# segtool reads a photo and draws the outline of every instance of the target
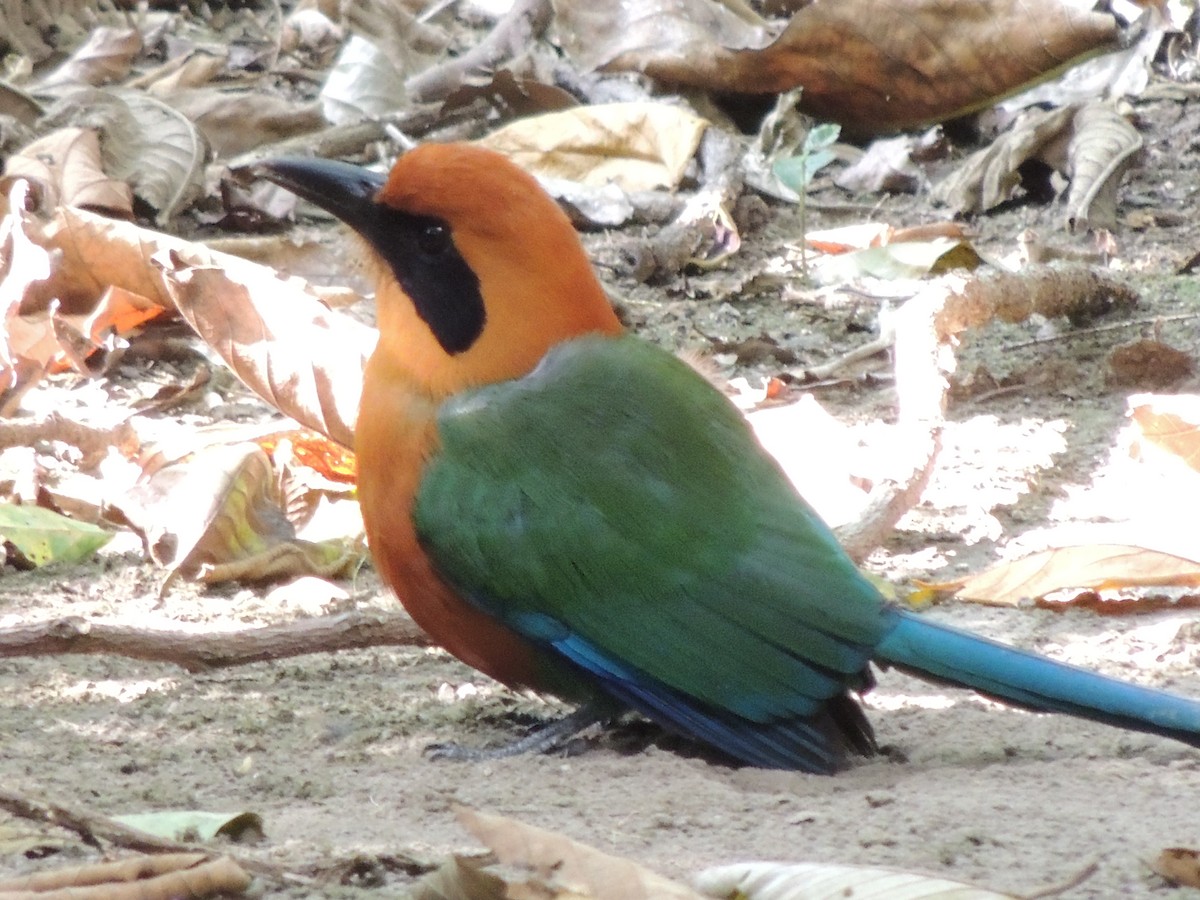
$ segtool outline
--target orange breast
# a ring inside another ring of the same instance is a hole
[[[512,631],[467,604],[434,570],[432,563],[420,545],[412,521],[411,510],[426,460],[437,450],[435,401],[407,389],[404,379],[388,369],[387,362],[377,353],[368,364],[356,433],[359,496],[371,551],[377,568],[415,621],[439,644],[467,664],[512,687],[539,688],[533,648]]]

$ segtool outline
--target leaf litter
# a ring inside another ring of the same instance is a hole
[[[665,117],[635,81],[612,71],[632,66],[671,83],[725,86],[749,65],[805,81],[800,102],[837,120],[850,136],[941,118],[996,98],[1119,39],[1120,24],[1094,14],[1051,12],[1048,42],[1027,44],[1029,18],[992,16],[986,40],[967,23],[930,70],[933,84],[891,83],[885,105],[872,87],[843,100],[844,64],[868,74],[890,30],[904,53],[917,46],[894,4],[853,52],[814,52],[842,20],[813,29],[727,4],[718,48],[696,24],[707,4],[646,4],[637,29],[570,18],[601,7],[557,3],[553,29],[576,69],[570,76],[537,39],[551,22],[548,3],[522,2],[496,20],[398,14],[392,4],[360,4],[348,22],[324,12],[247,6],[204,17],[149,11],[135,27],[81,5],[11,3],[9,45],[36,67],[0,94],[32,139],[2,145],[8,158],[51,134],[63,149],[31,154],[47,168],[30,197],[7,180],[3,241],[6,407],[39,437],[0,445],[0,482],[11,496],[114,526],[132,471],[203,465],[205,429],[231,424],[265,436],[303,425],[348,444],[368,328],[331,316],[318,300],[366,282],[319,225],[305,267],[333,290],[278,279],[296,253],[278,242],[253,246],[262,270],[191,242],[237,226],[269,230],[275,210],[221,165],[232,158],[309,149],[370,159],[414,136],[481,137],[519,114],[563,110],[563,91],[588,105],[634,101]],[[184,676],[172,665],[90,656],[10,659],[0,729],[13,736],[2,779],[37,793],[76,793],[105,810],[253,807],[292,871],[367,854],[384,882],[404,882],[389,854],[423,848],[429,865],[470,844],[451,820],[450,800],[507,812],[639,861],[684,883],[706,866],[759,859],[824,860],[927,871],[1012,892],[1063,884],[1089,859],[1099,864],[1073,896],[1149,893],[1157,883],[1143,863],[1195,843],[1187,797],[1198,786],[1190,752],[1151,738],[1018,713],[886,673],[870,704],[890,753],[831,780],[715,767],[669,739],[626,729],[600,737],[581,759],[517,759],[465,770],[424,761],[420,749],[431,740],[500,738],[554,708],[501,691],[434,650],[377,648]],[[950,213],[920,192],[960,170],[968,143],[919,159],[917,174],[837,188],[854,147],[835,145],[831,163],[810,175],[801,211],[753,196],[715,167],[673,156],[669,175],[608,202],[607,223],[671,221],[689,204],[663,203],[662,183],[714,199],[713,213],[693,218],[709,248],[688,233],[639,277],[627,255],[647,238],[639,224],[586,240],[631,325],[672,347],[716,355],[716,376],[739,378],[773,405],[815,398],[820,410],[777,430],[778,452],[800,470],[812,428],[846,452],[825,454],[818,480],[843,484],[827,501],[854,511],[887,479],[929,478],[923,500],[903,498],[898,526],[864,543],[871,567],[894,578],[964,576],[1049,553],[1065,580],[1094,585],[1070,547],[1104,548],[1112,518],[1136,536],[1120,574],[1161,585],[1150,548],[1187,542],[1178,522],[1186,477],[1149,457],[1149,443],[1190,459],[1188,432],[1155,397],[1131,407],[1142,438],[1127,432],[1125,397],[1139,390],[1194,392],[1194,369],[1177,362],[1164,382],[1161,350],[1132,365],[1119,349],[1148,337],[1187,360],[1196,357],[1190,282],[1169,275],[1197,252],[1178,212],[1193,124],[1175,100],[1134,99],[1136,131],[1112,103],[1064,116],[1066,129],[1039,131],[1040,174],[1021,150],[984,178],[1006,192],[961,202],[989,209],[962,239],[982,260],[1020,267],[1018,234],[1037,229],[1038,247],[1088,248],[1084,225],[1112,231],[1088,266],[1115,265],[1138,282],[1136,309],[1089,308],[1068,320],[1037,306],[1017,316],[982,315],[962,333],[936,460],[925,474],[889,474],[897,399],[887,341],[873,355],[841,361],[922,287],[914,281],[853,280],[814,290],[792,252],[806,232],[881,219],[889,230],[945,225]],[[6,626],[49,619],[107,624],[218,630],[301,621],[314,614],[395,609],[371,572],[351,565],[335,590],[292,602],[253,583],[281,557],[207,590],[180,578],[161,594],[165,572],[126,523],[98,561],[2,576],[0,621]],[[1198,694],[1190,613],[1171,606],[1118,622],[1088,614],[941,605],[933,614],[1095,667]],[[301,441],[308,459],[284,452],[304,485],[271,496],[280,518],[247,512],[273,481],[228,480],[243,512],[217,532],[232,547],[246,522],[265,535],[286,520],[292,532],[343,495],[340,453]],[[349,31],[380,47],[417,47],[417,53],[387,54],[394,74],[345,63],[338,126],[325,77]],[[298,325],[327,329],[335,338],[304,342],[305,353],[253,354],[255,332],[287,348]],[[781,104],[779,159],[802,147],[806,128]],[[1170,78],[1187,73],[1187,60],[1168,27],[1161,32]],[[386,88],[410,103],[376,108],[380,121],[355,120]],[[731,131],[729,111],[700,106],[709,133]],[[137,220],[141,227],[58,205],[71,201]],[[1024,75],[1008,74],[985,54],[1000,48]],[[61,48],[47,44],[46,15],[58,16]],[[749,342],[776,348],[768,354],[723,353]],[[946,6],[913,3],[912,23]],[[201,501],[168,497],[197,519]],[[683,40],[644,41],[647,26]],[[512,80],[470,69],[484,59]],[[295,291],[271,318],[267,299]],[[944,147],[944,135],[928,132],[918,144]],[[265,406],[226,367],[271,401]]]

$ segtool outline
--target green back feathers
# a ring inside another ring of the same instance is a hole
[[[418,533],[440,572],[472,601],[533,640],[545,643],[571,635],[680,692],[757,721],[809,712],[863,677],[871,649],[888,627],[882,599],[756,441],[739,412],[690,367],[665,352],[632,337],[586,337],[560,345],[526,378],[482,388],[448,402],[439,416],[441,452],[428,466],[414,509]]]

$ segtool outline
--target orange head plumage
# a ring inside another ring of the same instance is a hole
[[[557,343],[591,332],[617,333],[621,328],[567,217],[531,176],[497,153],[465,144],[426,144],[401,156],[386,179],[358,167],[319,160],[277,160],[263,165],[263,174],[340,217],[364,239],[370,256],[381,272],[376,293],[381,355],[395,368],[394,374],[437,400],[467,388],[524,375]]]

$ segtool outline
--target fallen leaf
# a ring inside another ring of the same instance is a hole
[[[870,0],[805,4],[772,43],[773,27],[740,4],[682,0],[635,3],[557,0],[558,25],[565,49],[584,67],[641,72],[669,83],[742,94],[774,94],[802,86],[801,107],[811,115],[859,133],[888,132],[960,116],[982,108],[1099,53],[1118,49],[1116,19],[1055,0],[905,0],[883,4]]]
[[[1200,472],[1200,396],[1192,394],[1168,395],[1139,394],[1129,397],[1130,416],[1139,429],[1143,439],[1177,457],[1193,469]]]
[[[1151,864],[1152,868],[1161,876],[1176,885],[1200,888],[1200,851],[1188,848],[1165,848]]]
[[[1162,342],[1146,338],[1142,338],[1116,347],[1109,354],[1107,380],[1110,384],[1139,387],[1145,389],[1159,389],[1166,388],[1191,374],[1195,368],[1195,362],[1190,354]]]
[[[109,177],[102,165],[99,132],[90,128],[63,128],[49,134],[28,145],[8,159],[5,165],[5,175],[35,179],[42,182],[48,191],[43,201],[46,206],[68,205],[95,209],[116,217],[132,218],[132,191],[127,184]]]
[[[840,900],[852,897],[875,897],[893,900],[1015,900],[1014,895],[997,892],[963,882],[891,868],[825,863],[790,863],[750,862],[715,867],[701,871],[693,881],[704,896],[729,900]]]
[[[130,71],[133,61],[142,50],[142,35],[135,29],[100,26],[91,31],[87,41],[75,50],[65,62],[41,81],[38,86],[41,92],[76,85],[98,85],[110,83],[124,77]]]
[[[926,241],[912,241],[892,243],[825,257],[810,263],[811,278],[816,284],[831,285],[868,277],[891,280],[920,278],[933,273],[942,273],[955,269],[974,270],[982,264],[982,259],[969,242],[952,238],[936,238]]]
[[[55,563],[70,563],[84,561],[112,539],[112,533],[95,525],[75,520],[41,507],[0,503],[0,542],[13,545],[31,566],[40,567]]]
[[[179,842],[207,842],[221,836],[234,843],[256,843],[264,837],[264,827],[262,817],[254,812],[227,813],[192,810],[163,810],[154,812],[117,815],[111,817],[120,823],[158,837]]]
[[[611,183],[629,192],[677,186],[699,143],[708,122],[686,110],[666,103],[630,102],[577,107],[518,120],[476,142],[504,154],[535,175],[570,180],[596,187]]]
[[[1124,587],[1175,586],[1200,586],[1200,562],[1191,559],[1136,546],[1108,544],[1070,546],[1042,551],[1014,561],[1000,563],[980,573],[958,581],[926,586],[944,592],[954,592],[958,599],[994,605],[1014,606],[1058,590],[1083,588],[1101,590]]]
[[[461,806],[456,808],[456,815],[461,824],[495,853],[502,864],[521,868],[536,887],[531,890],[548,893],[523,893],[522,896],[581,897],[603,900],[699,900],[701,896],[683,885],[665,878],[627,859],[609,855],[559,834],[504,817],[482,813]]]
[[[166,284],[183,316],[204,340],[210,344],[246,385],[286,415],[348,447],[352,447],[364,366],[377,338],[375,330],[330,309],[305,291],[298,279],[283,280],[268,268],[246,264],[238,271],[207,265],[188,266],[186,257],[169,254],[159,258]]]

